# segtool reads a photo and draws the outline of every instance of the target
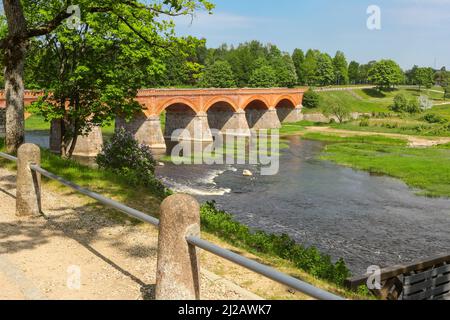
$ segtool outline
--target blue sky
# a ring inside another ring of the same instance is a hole
[[[254,39],[278,45],[282,50],[290,52],[296,47],[304,49],[313,48],[333,54],[338,50],[344,51],[348,59],[363,62],[385,58],[393,58],[404,68],[409,68],[415,64],[434,67],[446,66],[450,70],[450,0],[273,0],[211,0],[217,5],[212,16],[199,11],[193,20],[185,18],[177,19],[177,32],[182,35],[188,34],[208,39],[208,47],[216,47],[223,43],[236,44]],[[366,12],[369,5],[378,5],[381,10],[381,30],[369,30],[366,25],[369,16]]]

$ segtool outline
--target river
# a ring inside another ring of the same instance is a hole
[[[286,233],[302,244],[316,247],[336,260],[342,257],[354,275],[364,274],[369,266],[376,265],[382,267],[429,257],[450,251],[450,199],[433,199],[420,196],[399,180],[383,176],[372,176],[368,173],[347,168],[316,159],[326,144],[316,141],[304,140],[299,137],[289,137],[289,147],[281,152],[279,174],[274,176],[260,176],[255,166],[196,165],[192,166],[167,164],[157,169],[157,175],[170,187],[178,192],[190,193],[201,201],[216,201],[218,207],[233,214],[237,220],[253,228],[275,233]],[[48,146],[48,135],[29,134],[26,140]],[[256,174],[252,177],[243,177],[243,169],[248,169]]]
[[[342,256],[353,274],[364,274],[369,266],[376,265],[381,267],[404,263],[450,251],[450,199],[432,199],[420,196],[399,180],[383,176],[372,176],[368,173],[347,168],[316,159],[325,146],[322,142],[304,140],[299,137],[290,137],[289,148],[282,151],[279,174],[274,176],[261,176],[256,174],[251,178],[243,176],[243,169],[249,169],[257,174],[258,168],[250,166],[177,166],[169,164],[158,169],[157,175],[168,185],[177,191],[190,193],[202,201],[216,201],[218,207],[233,214],[237,220],[253,228],[276,233],[286,233],[302,244],[316,247],[336,260]]]

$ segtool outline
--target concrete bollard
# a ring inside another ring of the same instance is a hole
[[[19,147],[18,151],[17,174],[16,210],[16,215],[20,217],[33,216],[39,215],[41,211],[41,191],[40,193],[41,178],[39,173],[34,172],[30,169],[30,165],[33,164],[40,165],[41,158],[40,155],[40,148],[33,144],[24,144]]]
[[[190,196],[181,194],[169,197],[161,204],[158,250],[157,272],[156,279],[156,300],[197,300],[200,298],[199,267],[197,256],[196,248],[188,244],[186,240],[186,236],[200,236],[200,208],[198,202]]]

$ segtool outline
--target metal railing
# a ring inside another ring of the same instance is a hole
[[[266,277],[306,295],[319,300],[345,300],[343,298],[313,286],[305,282],[285,274],[265,265],[222,248],[212,243],[197,237],[190,236],[185,239],[189,244],[204,250],[232,262]],[[129,207],[114,200],[105,197],[99,194],[82,187],[50,172],[36,165],[31,164],[30,169],[52,180],[54,180],[72,189],[105,205],[115,209],[132,217],[157,227],[159,226],[159,220],[147,214]],[[0,157],[15,162],[18,160],[16,157],[0,152]]]
[[[11,155],[1,152],[0,153],[0,157],[4,158],[5,159],[9,160],[13,162],[17,162],[18,159],[16,159],[18,158]]]

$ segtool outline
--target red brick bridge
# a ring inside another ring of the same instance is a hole
[[[142,112],[136,115],[129,123],[118,117],[116,121],[116,128],[123,127],[132,132],[140,142],[148,145],[154,149],[166,149],[166,140],[170,138],[175,130],[183,129],[195,136],[193,129],[201,127],[201,134],[196,136],[194,140],[212,141],[211,129],[229,132],[235,131],[239,134],[246,134],[252,129],[272,129],[279,128],[282,122],[295,122],[300,120],[303,96],[305,89],[301,88],[297,89],[276,88],[266,89],[146,89],[139,91],[136,99],[142,106]],[[35,102],[41,93],[32,91],[25,91],[25,105]],[[84,142],[94,139],[98,140],[102,135],[95,131],[90,137],[82,138]],[[0,91],[0,110],[5,107],[4,93]],[[160,120],[161,113],[166,117],[164,132]],[[57,124],[52,124],[52,133],[58,133]],[[57,141],[53,139],[52,146],[57,145]],[[52,134],[53,138],[58,135]]]

